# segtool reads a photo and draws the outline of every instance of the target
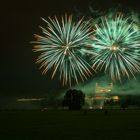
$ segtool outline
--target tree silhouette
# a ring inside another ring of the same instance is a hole
[[[81,109],[83,104],[84,104],[85,100],[85,96],[83,92],[79,90],[73,89],[69,89],[65,94],[63,102],[63,106],[68,106],[69,108],[69,110],[80,110]]]

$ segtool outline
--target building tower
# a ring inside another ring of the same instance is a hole
[[[113,83],[108,84],[110,85],[104,86],[99,85],[99,83],[96,83],[95,92],[94,104],[95,108],[97,108],[102,109],[106,100],[109,100],[111,98],[109,96],[111,92],[113,87]]]

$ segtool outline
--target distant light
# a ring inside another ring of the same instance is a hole
[[[119,100],[119,97],[117,96],[113,96],[112,99],[115,100]]]
[[[103,109],[102,105],[101,107],[100,105],[99,109]]]
[[[21,98],[16,100],[19,102],[23,102],[30,101],[39,101],[45,99],[43,98]]]
[[[107,98],[103,96],[95,96],[95,99],[98,100],[98,99],[101,100],[103,100]]]
[[[90,105],[89,109],[93,109],[92,105],[91,107]]]

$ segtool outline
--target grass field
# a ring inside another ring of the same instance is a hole
[[[139,139],[140,135],[140,110],[109,110],[109,115],[105,116],[103,111],[87,111],[87,115],[84,115],[83,111],[55,111],[48,111],[0,111],[0,140],[95,140],[115,140],[113,139],[119,140],[121,139],[126,140],[134,140]]]

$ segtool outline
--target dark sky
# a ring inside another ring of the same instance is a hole
[[[87,7],[90,0],[37,0],[39,1],[31,0],[25,1],[18,0],[16,1],[12,0],[8,0],[10,1],[1,2],[0,7],[0,31],[1,38],[0,53],[1,62],[0,73],[0,95],[7,95],[30,94],[34,95],[37,94],[43,94],[46,92],[55,92],[60,89],[62,89],[61,84],[57,80],[53,81],[50,80],[49,74],[46,76],[42,76],[40,71],[38,71],[38,66],[34,63],[35,59],[35,55],[32,51],[32,46],[29,42],[33,40],[33,34],[39,32],[38,25],[42,24],[40,17],[44,17],[56,15],[61,15],[65,13],[72,13],[75,6],[84,11]],[[93,1],[94,4],[102,9],[107,9],[119,3],[123,4],[124,6],[139,10],[140,8],[140,4],[133,0],[131,1],[125,0],[127,1],[103,0],[99,0],[97,1]]]

